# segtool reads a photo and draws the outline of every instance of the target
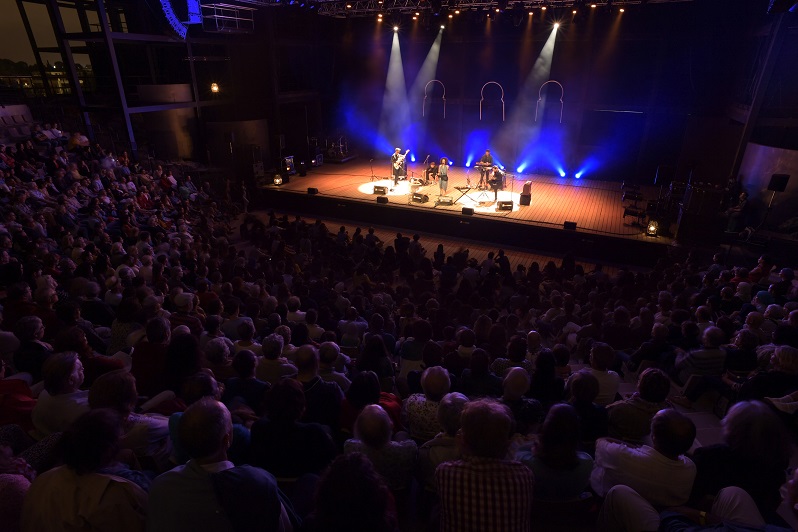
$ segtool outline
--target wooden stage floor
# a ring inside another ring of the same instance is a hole
[[[641,227],[632,225],[636,220],[624,216],[621,183],[569,178],[555,178],[550,176],[519,174],[514,180],[508,176],[506,189],[499,191],[498,201],[513,201],[513,211],[497,211],[493,203],[493,192],[473,189],[465,191],[455,188],[467,186],[469,179],[474,186],[479,180],[479,170],[450,166],[448,194],[456,203],[452,205],[439,205],[436,201],[439,195],[439,186],[435,184],[419,187],[417,192],[428,195],[431,201],[425,203],[410,202],[411,187],[409,181],[401,181],[396,188],[389,176],[389,165],[375,162],[373,168],[369,162],[356,159],[343,164],[328,164],[310,169],[306,177],[291,176],[289,183],[278,186],[267,186],[266,189],[278,189],[305,194],[310,187],[318,188],[320,195],[352,201],[374,203],[373,186],[386,186],[389,190],[387,196],[391,207],[403,206],[410,210],[421,209],[437,211],[446,211],[450,214],[460,213],[463,207],[472,207],[477,215],[516,224],[525,224],[561,230],[565,221],[576,222],[577,232],[589,233],[622,239],[645,241],[656,240],[658,244],[670,244],[672,239],[666,236],[646,237]],[[531,205],[519,206],[520,193],[525,181],[531,181]],[[643,197],[650,200],[656,199],[659,192],[655,187],[642,187]],[[423,166],[411,163],[407,171],[410,176],[423,176]],[[645,207],[645,200],[639,206]]]

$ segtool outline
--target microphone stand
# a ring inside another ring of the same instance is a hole
[[[375,178],[373,167],[373,163],[374,159],[372,157],[370,160],[371,172],[371,174],[370,181],[373,182]]]

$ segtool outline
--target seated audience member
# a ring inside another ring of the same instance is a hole
[[[233,344],[233,352],[236,353],[245,349],[253,351],[258,356],[262,356],[263,350],[261,344],[254,341],[255,333],[256,332],[255,325],[250,321],[245,321],[238,325],[238,334],[240,339]]]
[[[354,376],[352,383],[346,393],[341,405],[341,417],[340,428],[343,433],[353,434],[355,420],[365,406],[372,404],[379,404],[390,416],[396,431],[403,426],[402,419],[402,404],[400,399],[392,393],[381,391],[379,379],[373,371],[362,371]]]
[[[84,367],[84,382],[86,387],[90,387],[95,380],[100,376],[105,373],[116,370],[122,369],[126,366],[121,359],[107,356],[95,352],[89,343],[83,330],[78,327],[73,327],[60,331],[54,341],[54,348],[56,352],[60,352],[71,351],[77,353]]]
[[[757,401],[738,403],[732,406],[722,422],[723,443],[697,448],[691,456],[695,463],[697,472],[691,495],[691,504],[706,510],[705,498],[714,496],[722,487],[735,486],[743,489],[753,498],[760,513],[769,522],[773,522],[780,502],[779,490],[785,479],[784,473],[789,461],[790,445],[782,423],[766,405]]]
[[[7,362],[0,357],[0,406],[0,427],[7,425],[17,425],[28,431],[33,428],[31,416],[37,401],[34,397],[29,385],[25,380],[14,378],[7,379],[6,375],[9,368]]]
[[[651,419],[651,434],[652,446],[632,447],[622,442],[609,439],[600,439],[596,442],[595,463],[591,478],[591,486],[599,496],[604,497],[613,486],[625,485],[633,489],[648,502],[656,507],[684,505],[689,498],[696,474],[696,465],[684,455],[692,446],[696,433],[696,427],[690,419],[673,409],[667,409],[659,412]]]
[[[437,416],[442,431],[419,447],[418,452],[418,465],[419,479],[427,491],[436,491],[434,474],[438,465],[442,463],[457,460],[462,457],[462,451],[457,442],[457,434],[461,427],[460,418],[463,409],[470,400],[464,395],[456,392],[445,395],[439,404]]]
[[[461,440],[464,459],[442,463],[434,473],[441,505],[440,528],[442,532],[469,530],[490,530],[494,532],[521,532],[531,530],[531,508],[533,495],[534,475],[527,467],[518,462],[506,459],[512,430],[512,416],[505,406],[489,400],[483,399],[469,403],[464,407],[461,417]],[[499,498],[488,496],[496,493],[504,494]]]
[[[363,350],[356,362],[357,370],[361,372],[368,371],[374,372],[377,376],[381,383],[387,381],[394,380],[396,371],[388,350],[382,336],[376,334],[368,336],[365,340]]]
[[[568,381],[569,385],[570,403],[576,410],[580,419],[582,442],[582,449],[594,456],[594,448],[596,440],[608,434],[608,414],[605,407],[594,402],[599,390],[598,380],[589,372],[577,372]]]
[[[277,334],[272,334],[264,338],[262,345],[263,356],[260,360],[256,369],[256,378],[274,385],[281,379],[287,377],[294,377],[297,373],[297,369],[294,365],[290,364],[286,358],[282,357],[283,346],[284,344],[283,337]]]
[[[179,394],[182,390],[184,381],[202,370],[202,354],[199,348],[198,340],[192,334],[177,334],[178,328],[172,332],[172,336],[166,354],[166,373],[165,377],[167,384],[167,389]]]
[[[571,355],[571,351],[567,345],[561,344],[556,344],[551,350],[555,360],[555,372],[556,376],[564,381],[572,374],[572,368],[570,364]]]
[[[392,491],[405,490],[409,488],[413,473],[415,469],[417,457],[417,445],[413,440],[407,439],[407,434],[398,434],[396,440],[393,439],[393,424],[388,414],[378,405],[368,405],[362,410],[355,423],[354,430],[354,439],[347,440],[344,445],[344,453],[363,453],[371,460],[375,468],[385,480],[388,486]]]
[[[12,448],[4,443],[0,443],[0,522],[3,530],[14,531],[20,530],[20,521],[23,502],[31,483],[36,478],[36,472],[27,462],[24,458],[14,456]]]
[[[274,385],[267,393],[264,400],[265,416],[253,424],[252,428],[248,463],[263,468],[279,477],[295,478],[308,473],[318,474],[331,462],[336,453],[335,446],[326,428],[318,423],[305,423],[299,421],[305,409],[306,399],[301,384],[293,379],[283,379]]]
[[[560,401],[564,398],[565,382],[558,376],[555,356],[550,350],[545,349],[538,352],[535,362],[535,370],[532,376],[530,384],[529,396],[540,401],[545,408]]]
[[[633,443],[642,443],[644,439],[650,432],[651,420],[655,414],[661,410],[673,407],[666,400],[670,391],[671,381],[663,371],[655,368],[648,368],[642,372],[639,378],[636,391],[629,397],[611,404],[607,406],[608,418],[608,433],[610,437]]]
[[[203,367],[211,371],[216,379],[221,382],[225,382],[228,379],[236,376],[236,371],[232,366],[231,351],[229,341],[225,338],[216,338],[206,343],[203,353]]]
[[[134,412],[138,398],[135,379],[130,373],[118,370],[101,375],[90,388],[88,396],[89,405],[92,410],[107,408],[112,410],[120,416],[121,434],[118,446],[122,449],[130,449],[139,460],[143,468],[155,472],[161,472],[170,468],[169,459],[172,450],[169,438],[168,417],[156,414],[139,414]]]
[[[502,379],[493,372],[490,368],[490,359],[487,353],[481,348],[476,348],[471,354],[468,367],[462,370],[459,389],[469,398],[492,397],[497,397],[501,394],[502,386]]]
[[[49,357],[44,366],[44,389],[39,396],[37,403],[32,412],[32,421],[35,428],[35,436],[39,439],[56,432],[62,432],[68,428],[72,422],[89,410],[88,399],[88,391],[80,390],[84,379],[82,363],[75,352],[56,353]]]
[[[708,376],[720,376],[724,370],[726,354],[721,346],[725,340],[725,335],[720,328],[712,326],[706,329],[702,336],[702,347],[685,352],[680,352],[677,356],[674,368],[674,375],[679,383],[685,384],[691,375]]]
[[[269,383],[256,378],[255,371],[257,360],[256,354],[249,350],[241,350],[233,357],[232,366],[237,375],[225,380],[225,387],[222,397],[222,401],[228,408],[235,409],[236,404],[243,404],[253,410],[258,410],[263,397],[270,387]]]
[[[526,370],[530,375],[534,372],[534,368],[531,362],[526,359],[527,344],[525,339],[519,336],[514,336],[507,345],[507,357],[494,359],[490,368],[493,373],[501,377],[503,377],[508,369],[515,367],[520,367]]]
[[[302,385],[305,392],[306,402],[306,408],[302,418],[306,422],[313,422],[328,426],[335,433],[338,429],[338,424],[340,417],[340,407],[343,396],[341,389],[335,382],[327,382],[319,377],[319,357],[318,350],[310,345],[305,345],[298,348],[295,355],[295,359],[297,370],[297,379]]]
[[[443,367],[438,366],[425,369],[422,375],[421,383],[424,394],[414,394],[405,399],[403,407],[407,421],[410,436],[420,443],[426,442],[440,432],[440,426],[437,419],[437,412],[439,401],[450,391],[450,384],[449,373]]]
[[[42,380],[44,363],[48,357],[52,355],[53,349],[51,345],[43,341],[45,327],[41,319],[36,316],[29,315],[18,318],[14,327],[14,333],[20,344],[15,353],[13,359],[15,369],[19,372],[25,372],[31,375],[32,383],[36,383]]]
[[[529,390],[530,382],[529,375],[525,369],[518,367],[514,367],[507,372],[503,382],[503,393],[500,402],[509,408],[514,417],[515,425],[515,432],[525,436],[529,434],[543,419],[544,411],[539,401],[525,397]]]
[[[100,409],[82,414],[66,431],[61,441],[61,446],[64,465],[52,469],[38,476],[31,485],[22,507],[21,530],[26,532],[80,530],[144,531],[148,499],[147,494],[134,483],[117,476],[98,472],[115,460],[120,432],[120,419],[112,410]]]
[[[227,452],[233,437],[233,426],[230,414],[224,405],[210,398],[205,398],[190,406],[180,419],[179,428],[180,439],[191,461],[161,475],[154,480],[151,489],[151,502],[147,510],[147,530],[152,531],[202,531],[263,529],[289,532],[293,527],[288,511],[283,505],[276,481],[270,473],[247,465],[236,466],[228,460]]]
[[[594,460],[586,453],[579,451],[580,437],[579,417],[575,409],[567,404],[556,404],[549,410],[535,444],[521,447],[514,457],[532,470],[535,480],[534,496],[536,501],[547,500],[566,500],[575,499],[588,488]]]
[[[667,326],[661,323],[655,323],[651,329],[651,339],[642,343],[631,355],[627,364],[630,370],[635,371],[643,361],[650,361],[654,366],[662,368],[670,367],[671,363],[670,360],[673,355],[674,347],[669,341],[669,336],[670,332]]]
[[[340,347],[334,342],[324,342],[318,347],[319,359],[319,376],[324,380],[330,382],[336,382],[345,394],[351,384],[351,382],[346,375],[335,370],[335,367],[340,355]]]
[[[358,453],[340,455],[330,466],[321,478],[316,494],[315,509],[303,524],[303,530],[310,532],[341,532],[345,531],[398,532],[399,528],[395,501],[385,482],[375,469],[372,463],[365,455]]]
[[[146,325],[146,338],[136,344],[132,353],[132,363],[130,372],[135,377],[138,391],[144,396],[152,397],[167,389],[166,372],[166,364],[167,350],[171,337],[171,331],[169,321],[163,318],[151,318]]]
[[[595,400],[596,403],[606,406],[615,400],[621,380],[617,373],[608,368],[615,362],[615,352],[612,347],[602,342],[593,342],[593,346],[590,349],[590,368],[581,371],[592,374],[599,381],[599,393]],[[570,383],[574,376],[572,374],[568,382]]]

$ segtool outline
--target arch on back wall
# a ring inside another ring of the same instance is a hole
[[[428,88],[431,84],[436,83],[440,84],[443,90],[442,100],[443,104],[443,118],[446,119],[446,96],[445,98],[446,91],[445,86],[442,81],[435,79],[428,81],[424,88],[424,98],[422,104],[422,117],[425,116],[425,107],[428,96]]]
[[[484,92],[485,88],[489,85],[494,84],[500,88],[501,92],[501,96],[500,100],[502,105],[502,121],[505,122],[505,109],[504,90],[502,85],[495,81],[490,81],[484,84],[480,92],[481,97],[480,102],[480,109],[479,113],[480,121],[482,120],[482,107],[484,99]]]
[[[535,122],[537,122],[539,106],[542,100],[542,92],[544,87],[548,84],[553,83],[560,87],[561,91],[560,99],[559,100],[561,105],[560,114],[560,118],[559,122],[562,123],[562,119],[564,104],[564,88],[561,83],[555,80],[548,80],[542,84],[539,90],[539,95],[538,99],[536,103]]]

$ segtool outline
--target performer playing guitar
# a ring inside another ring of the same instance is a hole
[[[475,165],[479,168],[480,174],[479,188],[482,189],[487,188],[487,176],[494,164],[490,149],[486,149],[485,154],[481,158]]]
[[[503,189],[504,187],[504,180],[505,174],[497,167],[499,166],[493,165],[488,174],[487,183],[494,192],[494,202],[496,202],[498,195],[498,190]]]
[[[394,180],[394,186],[396,186],[401,178],[407,176],[406,156],[409,152],[409,148],[403,155],[400,148],[396,148],[394,153],[391,158],[392,166],[392,172]]]

